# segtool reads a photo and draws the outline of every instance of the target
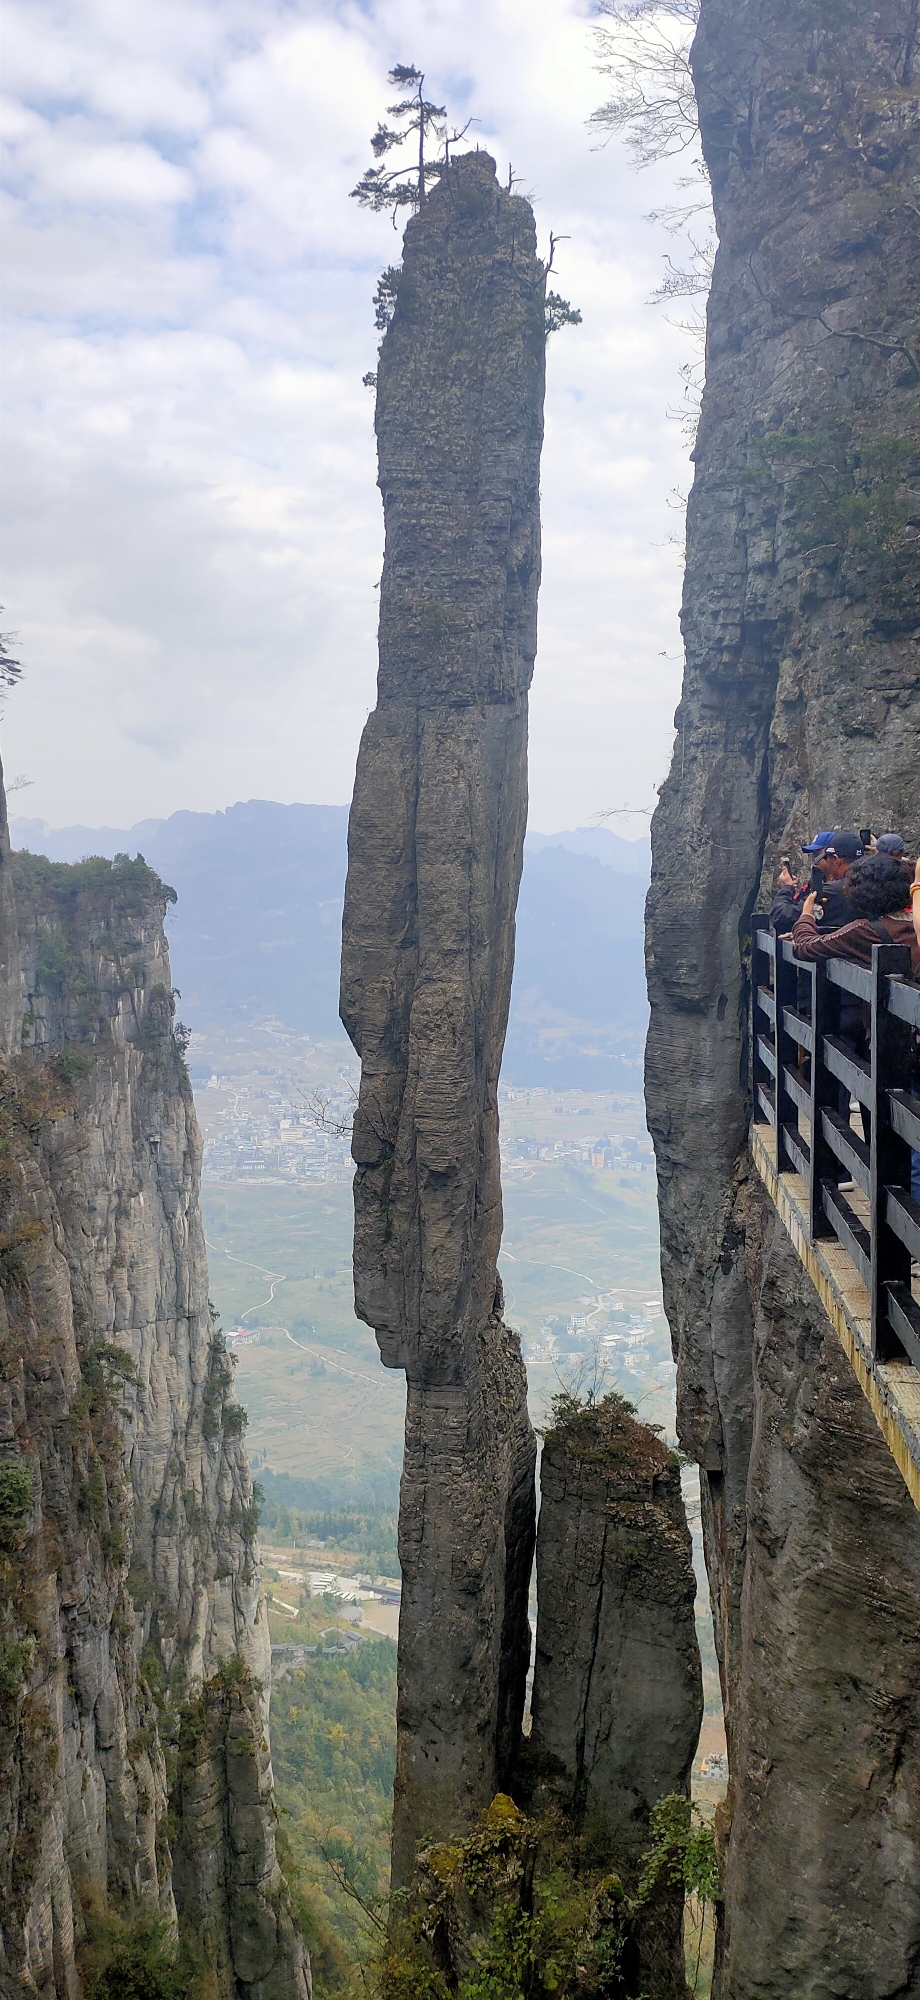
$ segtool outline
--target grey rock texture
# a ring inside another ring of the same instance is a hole
[[[194,1940],[205,1964],[215,1972],[218,1991],[244,1994],[250,2000],[309,2000],[309,1975],[275,1852],[271,1765],[260,1701],[251,1679],[234,1660],[206,1683],[182,1719],[174,1800],[178,1831],[174,1845],[172,1878],[180,1926]]]
[[[12,885],[7,807],[2,766],[0,762],[0,937],[2,941],[0,961],[0,1054],[9,1055],[18,1026],[20,1010],[20,989],[18,955],[18,941]]]
[[[376,419],[387,538],[381,594],[378,702],[362,736],[351,817],[343,939],[341,1016],[363,1064],[355,1131],[355,1310],[376,1330],[384,1363],[407,1371],[408,1405],[400,1526],[403,1591],[400,1631],[399,1736],[394,1825],[394,1880],[407,1880],[419,1836],[463,1830],[502,1785],[516,1749],[529,1651],[527,1592],[533,1545],[533,1455],[519,1342],[504,1324],[496,1265],[501,1231],[497,1083],[508,1010],[526,809],[527,695],[535,658],[544,355],[544,281],[529,204],[501,190],[486,154],[458,158],[407,228],[395,313],[380,352]]]
[[[694,1620],[695,1577],[677,1459],[647,1427],[637,1422],[617,1396],[592,1407],[572,1413],[545,1436],[540,1473],[541,1499],[537,1546],[538,1617],[529,1758],[543,1792],[600,1839],[628,1889],[634,1891],[649,1842],[650,1811],[664,1796],[686,1795],[703,1712],[701,1665]],[[684,1996],[683,1895],[669,1894],[652,1909],[639,1938],[643,1987],[658,1996]]]
[[[2,1630],[0,1634],[0,1981],[8,1994],[79,1993],[76,1957],[88,1899],[125,1912],[151,1906],[175,1918],[170,1841],[181,1841],[187,1878],[196,1852],[202,1859],[195,1921],[221,1937],[227,1912],[212,1901],[205,1850],[213,1831],[173,1789],[181,1703],[230,1656],[237,1658],[252,1699],[255,1678],[268,1687],[270,1647],[259,1583],[251,1482],[231,1397],[232,1369],[211,1324],[198,1193],[200,1142],[190,1087],[173,1033],[173,1003],[163,921],[168,892],[142,861],[65,866],[19,855],[12,862],[23,983],[10,1056],[0,1078],[0,1482],[28,1478],[28,1506],[0,1519]],[[277,1989],[303,2000],[309,1986],[302,1945],[291,1928],[278,1934]],[[268,1992],[228,1939],[214,1991],[229,2000]],[[264,1783],[262,1902],[284,1902],[274,1866],[271,1801]],[[261,1712],[252,1769],[265,1764]]]
[[[767,892],[779,854],[821,826],[898,827],[915,853],[920,827],[920,585],[916,530],[920,443],[920,357],[915,343],[920,264],[917,8],[904,0],[821,9],[771,0],[703,0],[693,64],[720,239],[708,316],[706,383],[690,503],[683,619],[687,661],[674,760],[655,819],[647,943],[651,1010],[646,1096],[658,1163],[665,1297],[678,1363],[679,1434],[702,1467],[704,1526],[727,1713],[732,1778],[723,1824],[727,1886],[720,1991],[734,2000],[799,1993],[862,2000],[920,1992],[920,1632],[920,1523],[751,1166],[747,1149],[746,950],[750,913]]]

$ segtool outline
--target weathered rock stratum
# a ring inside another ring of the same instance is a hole
[[[595,1851],[600,1843],[629,1891],[634,1892],[649,1845],[651,1811],[665,1796],[689,1796],[690,1772],[703,1714],[702,1677],[694,1614],[696,1587],[678,1460],[617,1395],[590,1407],[571,1406],[545,1435],[540,1472],[541,1500],[537,1545],[538,1616],[529,1759],[542,1790],[576,1826],[590,1826]],[[663,2000],[684,2000],[683,1889],[658,1899],[639,1935],[642,1987]]]
[[[222,2000],[308,2000],[309,1971],[278,1868],[265,1731],[270,1650],[258,1572],[255,1511],[229,1360],[211,1319],[198,1191],[201,1147],[190,1086],[173,1028],[174,1002],[162,919],[170,893],[140,858],[64,865],[10,852],[0,844],[0,958],[7,997],[0,1089],[0,1977],[3,1994],[78,1996],[87,1925],[107,1909],[128,1924],[137,1913],[163,1913],[212,1980]],[[195,1784],[191,1772],[205,1763],[210,1781]]]
[[[791,0],[703,0],[692,63],[720,239],[708,315],[705,388],[689,514],[683,622],[687,658],[674,761],[655,819],[647,947],[652,1020],[647,1053],[647,1102],[658,1162],[665,1297],[677,1357],[680,1439],[701,1464],[705,1538],[726,1704],[732,1778],[723,1823],[726,1901],[719,1992],[733,2000],[779,2000],[792,1993],[866,2000],[920,1993],[920,1522],[794,1252],[751,1169],[747,1145],[746,970],[750,914],[766,893],[781,852],[833,825],[900,829],[914,853],[920,832],[920,565],[916,548],[920,462],[918,10],[914,0],[822,8]]]
[[[491,158],[475,152],[453,162],[407,229],[394,315],[380,350],[376,419],[387,542],[381,588],[378,701],[363,734],[350,819],[340,1014],[362,1062],[355,1132],[355,1309],[376,1331],[384,1363],[407,1372],[407,1423],[399,1525],[403,1576],[393,1868],[397,1885],[409,1879],[419,1835],[462,1832],[506,1782],[517,1747],[529,1653],[527,1596],[534,1540],[534,1449],[518,1338],[505,1326],[497,1260],[501,1231],[497,1087],[508,1010],[526,809],[527,694],[534,666],[539,558],[539,476],[544,378],[544,281],[530,205],[499,188]]]

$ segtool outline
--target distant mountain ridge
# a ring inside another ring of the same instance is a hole
[[[193,1028],[270,1020],[323,1040],[342,1035],[337,1012],[340,932],[347,854],[347,808],[250,800],[213,814],[180,811],[163,820],[147,819],[128,829],[73,827],[52,830],[42,821],[20,818],[10,823],[12,845],[64,861],[138,850],[180,896],[170,916],[170,951],[184,1019]],[[630,842],[603,826],[550,834],[528,833],[518,918],[515,977],[503,1075],[511,1082],[587,1088],[635,1087],[647,1019],[643,955],[644,903],[649,871],[649,839]]]
[[[550,834],[527,831],[526,850],[531,856],[553,847],[562,847],[577,854],[593,857],[618,873],[641,875],[647,883],[650,873],[650,838],[646,836],[634,841],[628,841],[603,825]]]

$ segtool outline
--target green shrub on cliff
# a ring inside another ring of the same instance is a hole
[[[471,1834],[456,1843],[439,1843],[419,1853],[416,1878],[402,1919],[377,1964],[378,2000],[556,2000],[648,2000],[637,1941],[637,1924],[646,1925],[659,1893],[680,1885],[691,1904],[690,1959],[696,1959],[692,1991],[698,1991],[700,1931],[696,1921],[719,1894],[719,1879],[712,1832],[686,1800],[676,1795],[662,1800],[652,1814],[651,1841],[635,1894],[628,1894],[619,1876],[597,1862],[590,1839],[577,1836],[557,1811],[531,1819],[500,1794]]]
[[[110,1912],[103,1914],[87,1912],[87,1945],[88,1975],[85,1981],[85,2000],[189,2000],[192,1978],[189,1968],[183,1963],[165,1920],[148,1912],[126,1920]]]
[[[438,1843],[419,1853],[416,1882],[405,1902],[405,1914],[378,1968],[379,2000],[403,2000],[417,1991],[434,2000],[539,2000],[551,1995],[558,2000],[631,2000],[637,1993],[638,1964],[631,1934],[631,1906],[618,1876],[586,1865],[585,1848],[556,1811],[531,1819],[500,1793],[472,1833],[456,1843]]]
[[[5,1459],[0,1462],[0,1550],[7,1552],[17,1548],[33,1502],[33,1475],[21,1459]]]

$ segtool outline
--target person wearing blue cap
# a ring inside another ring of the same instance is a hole
[[[823,831],[802,847],[802,852],[814,857],[814,873],[817,878],[812,885],[818,892],[814,909],[815,921],[820,931],[835,930],[851,920],[852,913],[844,893],[844,880],[849,869],[864,853],[863,843],[855,832],[842,829]],[[789,934],[802,913],[809,886],[797,883],[788,866],[784,865],[779,875],[777,890],[770,912],[770,920],[778,935]]]

